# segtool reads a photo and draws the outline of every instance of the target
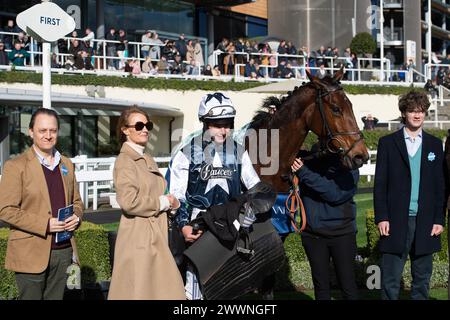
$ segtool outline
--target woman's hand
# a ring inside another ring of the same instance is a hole
[[[193,227],[189,225],[187,225],[183,227],[181,231],[182,231],[184,237],[186,242],[188,242],[192,243],[198,239],[202,234],[203,233],[200,229],[195,235],[193,234],[192,233]]]
[[[178,209],[180,207],[180,203],[177,198],[173,195],[171,194],[170,194],[166,195],[166,196],[169,201],[170,205],[170,209]]]
[[[301,159],[302,158],[296,158],[294,162],[291,167],[292,172],[294,173],[299,170],[301,169],[301,168],[304,164]]]

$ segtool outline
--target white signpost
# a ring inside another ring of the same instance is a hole
[[[75,20],[57,5],[51,2],[43,1],[43,2],[32,7],[18,14],[16,20],[17,24],[19,27],[38,41],[42,42],[42,47],[43,55],[42,59],[43,73],[43,108],[51,108],[51,64],[50,43],[56,41],[71,32],[75,29]]]

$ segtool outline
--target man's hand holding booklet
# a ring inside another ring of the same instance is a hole
[[[64,222],[65,221],[69,218],[73,216],[73,204],[66,207],[58,209],[58,221]],[[73,231],[69,231],[65,230],[66,231],[58,232],[56,233],[56,237],[55,242],[58,243],[64,241],[69,240],[72,236]]]

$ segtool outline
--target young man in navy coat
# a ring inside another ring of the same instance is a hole
[[[426,94],[421,92],[412,91],[400,97],[399,106],[404,126],[401,130],[380,139],[378,146],[375,177],[374,196],[375,220],[381,236],[379,246],[381,252],[382,294],[382,299],[398,299],[402,274],[405,263],[409,254],[411,262],[412,283],[411,294],[411,299],[428,299],[429,285],[432,272],[432,254],[441,250],[440,237],[444,224],[444,196],[445,192],[444,173],[444,158],[442,141],[425,132],[423,128],[425,114],[430,104]]]

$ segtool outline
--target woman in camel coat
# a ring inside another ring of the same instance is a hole
[[[112,300],[137,299],[141,300],[158,299],[185,299],[183,281],[168,246],[167,211],[175,209],[179,206],[179,202],[171,195],[164,195],[166,183],[152,157],[144,152],[153,124],[146,113],[137,107],[131,107],[123,111],[118,123],[118,133],[123,144],[114,166],[114,180],[117,196],[117,200],[122,210],[122,215],[119,226],[115,249],[113,272],[108,298]]]

